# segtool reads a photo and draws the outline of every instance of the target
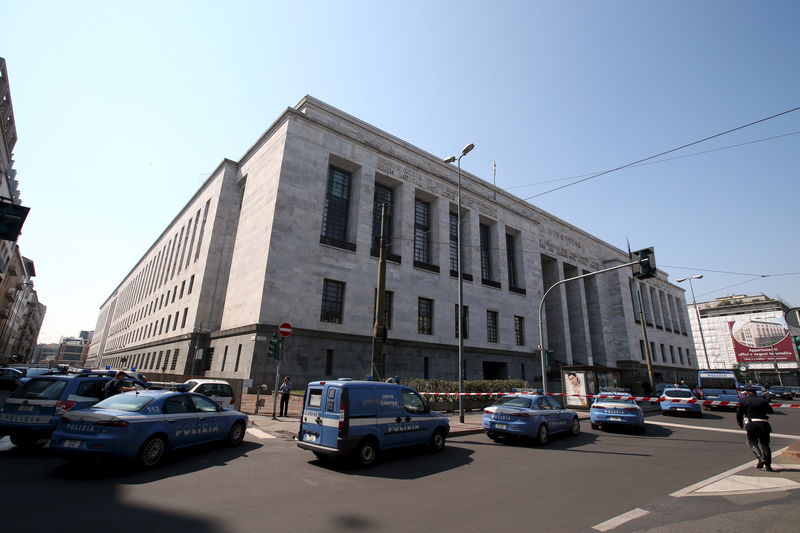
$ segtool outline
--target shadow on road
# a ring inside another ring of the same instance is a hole
[[[430,452],[423,449],[413,447],[382,451],[379,455],[377,464],[366,468],[360,468],[344,458],[337,460],[314,460],[310,463],[332,471],[348,475],[414,480],[437,474],[469,464],[474,460],[470,457],[474,451],[456,446],[448,445],[442,452]]]
[[[130,484],[144,484],[162,479],[191,473],[218,466],[223,466],[240,457],[246,457],[248,453],[262,447],[261,444],[246,441],[235,447],[224,446],[218,443],[212,443],[170,453],[161,464],[152,469],[144,469],[131,462],[109,459],[88,458],[83,460],[65,462],[50,472],[50,477],[70,480],[87,480],[91,481],[104,480],[113,480]]]

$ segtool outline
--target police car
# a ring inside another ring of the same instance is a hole
[[[496,442],[502,437],[523,437],[530,438],[542,445],[547,443],[551,434],[566,432],[576,435],[581,431],[578,416],[575,411],[563,408],[560,403],[548,396],[535,395],[511,394],[502,397],[493,405],[484,410],[482,420],[483,427],[488,437]]]
[[[686,388],[676,386],[665,388],[659,400],[659,402],[663,415],[667,416],[673,414],[685,414],[692,415],[699,418],[702,417],[702,411],[701,402],[692,403],[688,403],[687,400],[697,400],[690,390]]]
[[[444,415],[431,411],[427,403],[414,389],[398,384],[367,381],[356,381],[343,378],[338,380],[311,382],[307,387],[298,435],[298,447],[311,451],[320,459],[338,456],[353,456],[361,466],[368,466],[374,463],[380,450],[427,444],[433,450],[442,451],[449,429],[449,421]]]
[[[20,447],[33,447],[42,440],[48,438],[55,428],[61,415],[71,410],[90,407],[103,398],[105,384],[113,378],[104,375],[86,374],[54,374],[34,377],[24,383],[8,397],[0,410],[0,436],[10,435],[12,443]],[[147,388],[145,384],[133,378],[125,378],[123,384],[127,387],[133,387],[143,390]]]
[[[611,391],[605,391],[596,396],[590,408],[590,419],[592,429],[608,426],[629,426],[634,428],[644,435],[645,431],[644,416],[642,410],[636,403],[632,396],[625,392]]]
[[[215,441],[224,441],[233,446],[241,443],[245,434],[248,416],[241,412],[223,408],[207,397],[199,394],[158,390],[138,392],[127,392],[110,397],[87,409],[69,412],[62,417],[50,440],[49,446],[56,454],[69,458],[93,456],[111,457],[136,460],[141,466],[152,467],[159,463],[169,451]]]

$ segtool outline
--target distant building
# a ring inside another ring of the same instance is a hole
[[[267,356],[269,340],[283,321],[293,325],[292,335],[285,340],[281,370],[297,384],[326,377],[370,375],[381,205],[389,203],[387,280],[384,301],[386,376],[457,379],[458,336],[463,334],[465,379],[521,379],[541,384],[539,306],[544,291],[559,281],[630,262],[628,253],[468,173],[462,171],[462,276],[464,283],[464,308],[458,309],[458,260],[457,169],[440,158],[313,98],[306,97],[294,108],[287,109],[239,161],[224,160],[101,305],[87,364],[136,367],[148,372],[254,379],[254,383],[272,383],[276,361]],[[595,385],[607,384],[603,368],[640,387],[646,373],[646,354],[651,353],[656,381],[691,380],[697,367],[682,288],[670,283],[665,272],[639,283],[627,267],[563,284],[547,296],[543,321],[545,346],[553,352],[547,380],[560,383],[562,366],[599,368]]]
[[[73,366],[81,366],[85,358],[85,353],[89,343],[86,339],[79,337],[62,337],[60,341],[59,350],[55,362],[58,364],[67,364]]]
[[[689,306],[689,314],[696,351],[704,367],[707,352],[709,367],[715,369],[731,369],[741,366],[754,373],[758,371],[761,381],[777,381],[776,367],[789,376],[797,376],[798,359],[785,318],[789,306],[782,301],[762,295],[753,296],[736,295],[718,298],[709,302],[698,302],[697,307],[700,317],[699,325],[693,306]]]
[[[35,274],[32,261],[23,257],[15,242],[27,216],[28,208],[21,205],[12,152],[17,140],[17,134],[6,63],[4,59],[0,57],[0,363],[27,361],[32,357],[36,341],[46,309],[38,300],[32,279]]]
[[[38,344],[35,349],[33,357],[31,361],[33,363],[50,363],[54,364],[58,356],[61,345],[60,343],[50,343],[48,344]]]

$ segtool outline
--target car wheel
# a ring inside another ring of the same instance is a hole
[[[236,422],[230,429],[226,439],[228,445],[233,446],[239,445],[243,441],[246,430],[244,424],[241,422]]]
[[[40,439],[34,435],[27,433],[17,433],[10,436],[11,443],[20,448],[27,449],[35,448],[37,444]]]
[[[578,435],[580,432],[580,425],[578,417],[574,417],[571,424],[571,431],[572,435]]]
[[[437,429],[433,434],[429,443],[429,447],[432,451],[439,452],[443,450],[445,446],[446,439],[445,432],[441,429]]]
[[[539,445],[546,445],[549,439],[549,432],[546,424],[542,423],[539,427],[537,431],[537,435],[536,440]]]
[[[167,445],[165,438],[161,436],[155,436],[148,439],[142,446],[138,455],[138,460],[141,465],[145,467],[153,467],[159,463],[163,458],[165,454]]]
[[[375,461],[377,456],[377,444],[371,439],[365,439],[360,444],[357,451],[357,460],[359,465],[365,467],[372,465]]]

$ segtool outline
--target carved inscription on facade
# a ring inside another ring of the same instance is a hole
[[[379,157],[377,167],[380,172],[388,176],[406,181],[413,184],[420,189],[424,190],[438,196],[446,198],[454,202],[457,202],[457,189],[448,185],[439,182],[415,169],[407,167],[384,157]],[[462,206],[479,213],[497,219],[497,208],[480,200],[472,195],[465,193],[462,187]]]
[[[540,243],[542,250],[551,255],[568,261],[574,265],[583,265],[587,266],[592,270],[600,270],[601,266],[598,260],[586,256],[585,250],[582,242],[578,239],[567,234],[549,228],[542,232],[543,237]]]

